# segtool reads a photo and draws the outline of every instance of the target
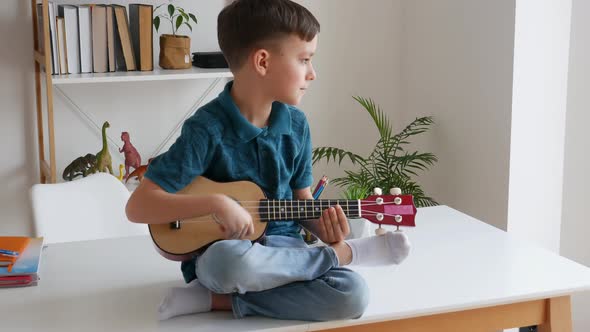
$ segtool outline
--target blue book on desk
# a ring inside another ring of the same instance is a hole
[[[43,242],[43,237],[36,238],[31,238],[29,243],[26,248],[13,265],[10,273],[7,266],[0,267],[0,287],[5,286],[11,286],[11,284],[3,283],[2,280],[10,280],[10,277],[22,277],[31,281],[31,286],[37,283],[40,263],[42,254]]]

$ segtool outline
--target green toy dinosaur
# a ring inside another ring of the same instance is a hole
[[[92,173],[97,173],[96,164],[97,160],[95,155],[89,153],[84,156],[78,157],[67,166],[62,174],[62,178],[67,181],[71,181],[78,176],[82,175],[84,177]]]
[[[102,127],[102,150],[96,154],[97,162],[96,167],[99,172],[107,172],[107,169],[110,174],[113,174],[112,166],[112,162],[110,153],[108,149],[107,142],[106,129],[110,127],[109,121],[105,121]]]

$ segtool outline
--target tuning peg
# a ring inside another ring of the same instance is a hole
[[[401,195],[402,193],[401,189],[396,187],[390,189],[390,194],[393,195]]]
[[[375,187],[373,191],[375,193],[373,194],[379,196],[382,195],[382,189],[378,187]]]
[[[378,235],[384,235],[387,231],[379,225],[379,227],[375,230],[375,234]]]

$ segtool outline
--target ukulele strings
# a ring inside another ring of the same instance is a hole
[[[249,203],[248,205],[244,204],[240,205],[246,210],[253,216],[262,216],[264,215],[268,217],[271,216],[275,217],[279,214],[279,218],[283,213],[288,218],[287,214],[290,214],[286,211],[274,212],[259,212],[266,207],[260,207],[260,201],[240,201],[240,203]],[[362,202],[372,202],[370,203],[363,203],[362,206],[392,205],[397,205],[393,202],[384,202],[380,204],[367,200],[359,200]],[[306,208],[304,207],[292,205],[290,207],[292,210],[289,212],[294,218],[296,213],[299,219],[300,214],[296,209]],[[360,209],[360,211],[365,215],[370,215],[375,216],[379,213],[373,211]],[[394,217],[396,216],[393,214],[382,213],[383,216]],[[288,206],[280,206],[277,208],[284,208]],[[271,207],[276,210],[277,207]],[[324,209],[321,205],[319,208]],[[270,204],[267,208],[271,208]]]
[[[278,202],[278,206],[272,205],[270,204],[262,208],[283,208],[288,207],[293,209],[298,208],[305,208],[305,203],[302,205],[298,204],[282,205],[280,200],[275,200],[275,202]],[[246,209],[253,208],[260,208],[260,201],[239,201],[240,205]],[[393,202],[389,202],[377,203],[373,201],[365,200],[366,201],[361,200],[361,206],[366,206],[389,205],[397,205]],[[351,206],[357,206],[356,200]],[[323,208],[321,204],[316,207]],[[305,201],[316,202],[313,200],[307,200]],[[316,206],[312,202],[312,206],[315,208]],[[334,206],[335,205],[330,205],[327,207]],[[337,201],[336,204],[340,204]],[[308,204],[307,207],[311,207]],[[342,204],[339,205],[343,206]]]
[[[257,212],[253,213],[249,213],[253,216],[262,217],[263,215],[273,220],[276,219],[284,219],[279,217],[283,216],[280,213],[278,214],[279,218],[275,218],[278,215],[265,212],[262,213]],[[302,218],[300,215],[296,217],[294,214],[291,218],[285,214],[285,220],[296,219],[315,219],[320,217],[322,215],[316,216],[306,216]],[[377,212],[366,210],[361,210],[364,216],[375,216],[379,213]],[[194,217],[200,219],[193,222],[200,222],[204,221],[203,218],[207,220],[213,217],[207,216],[203,216],[199,217]],[[383,216],[392,217],[397,216],[393,214],[382,213]],[[194,221],[188,221],[184,220],[183,223],[189,222],[189,223]]]

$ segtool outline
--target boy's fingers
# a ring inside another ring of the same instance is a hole
[[[230,228],[228,227],[223,227],[223,233],[226,239],[229,238],[232,232]]]
[[[326,231],[327,238],[329,241],[333,241],[334,237],[334,235],[332,223],[328,209],[326,209],[323,213],[322,219],[323,217],[323,223],[325,227]]]
[[[320,230],[319,229],[320,234],[323,234],[323,236],[327,236],[327,232],[323,218],[323,216],[316,222],[318,222]]]
[[[333,240],[336,241],[340,241],[343,239],[341,227],[339,223],[339,221],[336,210],[334,207],[330,207],[332,208],[329,208],[330,217],[332,225],[331,226],[333,230],[334,236]]]
[[[230,239],[234,239],[240,235],[240,230],[236,225],[232,225],[228,230],[228,238]]]
[[[248,230],[249,228],[248,236],[253,235],[255,233],[255,229],[254,224],[252,221],[249,225]]]
[[[241,239],[243,239],[247,237],[248,235],[249,230],[249,226],[247,225],[245,225],[242,229],[238,238]]]
[[[340,226],[342,230],[343,235],[346,236],[349,234],[350,230],[348,220],[341,206],[337,204],[337,211],[338,219],[340,222]]]

